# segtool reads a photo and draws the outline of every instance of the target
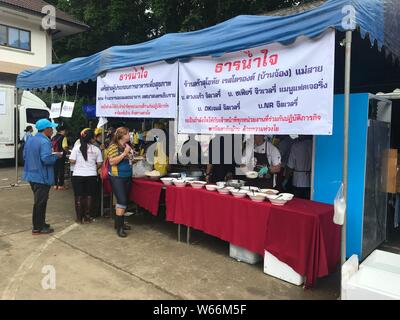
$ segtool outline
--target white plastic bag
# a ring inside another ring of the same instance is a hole
[[[337,194],[334,201],[334,216],[333,220],[335,224],[339,225],[343,225],[345,217],[346,205],[343,190],[343,185],[342,183]]]
[[[148,171],[152,171],[152,166],[144,160],[141,160],[133,165],[132,168],[132,174],[134,178],[141,178],[145,177],[145,173]]]

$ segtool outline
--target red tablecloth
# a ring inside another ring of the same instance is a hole
[[[130,200],[134,202],[141,207],[147,210],[155,216],[157,216],[159,207],[160,198],[163,186],[163,183],[144,179],[133,179],[131,187],[130,196]]]
[[[183,224],[202,231],[238,246],[263,255],[266,249],[280,260],[288,264],[297,272],[307,277],[306,282],[307,287],[313,286],[317,278],[325,276],[333,272],[340,261],[340,228],[333,223],[333,207],[328,205],[304,200],[295,199],[283,207],[274,206],[268,202],[258,203],[254,202],[249,199],[236,199],[229,195],[223,195],[205,190],[198,190],[188,187],[184,188],[168,187],[166,192],[167,220],[179,224]]]

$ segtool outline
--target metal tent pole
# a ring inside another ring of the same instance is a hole
[[[101,179],[101,217],[104,217],[104,191],[103,182]],[[105,139],[105,135],[106,125],[104,125],[102,129],[102,144],[104,147]],[[107,159],[103,159],[104,162]]]
[[[18,165],[19,159],[18,155],[19,135],[19,89],[17,88],[14,93],[15,99],[15,122],[14,120],[15,126],[15,186],[17,187],[19,184],[19,169]]]
[[[343,168],[343,189],[346,207],[344,218],[344,222],[341,234],[342,238],[341,245],[341,262],[343,266],[346,260],[346,248],[347,214],[347,205],[348,183],[348,158],[349,126],[350,97],[350,89],[351,85],[350,81],[351,77],[351,61],[352,39],[352,31],[346,31],[345,54],[345,70],[344,105],[344,145]]]

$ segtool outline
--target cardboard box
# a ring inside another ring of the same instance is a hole
[[[399,179],[398,178],[398,149],[389,149],[384,151],[382,167],[383,180],[382,178],[383,185],[382,186],[383,192],[390,193],[397,193],[399,189],[400,185],[398,183]]]

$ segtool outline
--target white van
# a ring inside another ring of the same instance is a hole
[[[16,118],[15,120],[16,93],[16,89],[14,86],[2,85],[0,83],[0,160],[5,159],[14,159],[18,145],[16,145],[15,132]],[[23,91],[21,102],[19,109],[19,115],[18,141],[20,141],[24,135],[26,127],[30,125],[34,128],[34,134],[36,133],[34,124],[40,119],[45,118],[49,118],[50,114],[50,110],[43,101],[33,94],[28,91]],[[21,160],[21,151],[19,157]]]

